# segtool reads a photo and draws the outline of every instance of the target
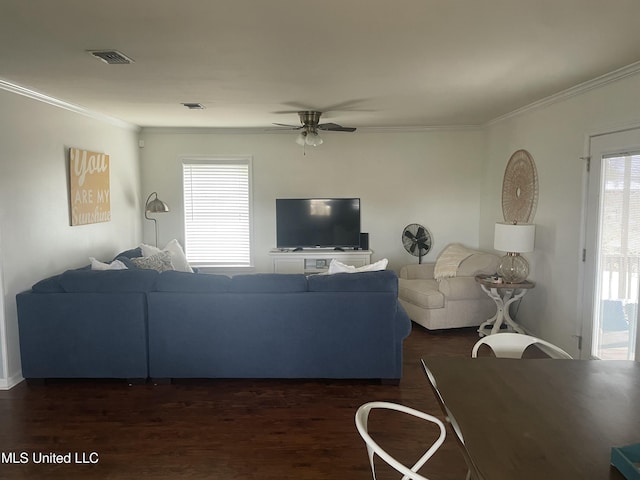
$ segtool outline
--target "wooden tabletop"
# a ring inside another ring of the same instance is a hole
[[[454,358],[426,357],[422,362],[431,373],[444,403],[458,424],[464,438],[464,447],[482,480],[591,479],[621,479],[625,478],[610,464],[610,447],[640,443],[640,362],[625,361],[481,358]]]

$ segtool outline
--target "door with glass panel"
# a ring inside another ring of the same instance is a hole
[[[632,360],[639,357],[638,311],[640,260],[640,130],[635,130],[593,137],[591,141],[589,183],[588,181],[584,291],[583,347],[582,354],[583,358],[597,358],[605,360]]]

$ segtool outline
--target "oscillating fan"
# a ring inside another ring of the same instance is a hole
[[[432,245],[432,241],[430,233],[424,226],[417,224],[409,224],[404,229],[402,235],[402,241],[405,248],[410,254],[418,257],[420,264],[422,260],[422,257],[430,251]]]

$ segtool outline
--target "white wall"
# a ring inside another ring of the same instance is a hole
[[[20,360],[15,295],[39,280],[67,269],[87,264],[89,256],[110,260],[115,253],[138,244],[141,238],[141,198],[137,133],[134,129],[119,127],[12,93],[0,89],[0,285],[2,292],[0,315],[0,388],[7,388],[20,379]],[[111,162],[111,198],[112,220],[104,223],[71,227],[69,214],[68,147],[76,147],[109,154]]]
[[[249,155],[253,156],[254,253],[256,272],[269,272],[272,264],[268,253],[276,244],[275,199],[279,197],[361,197],[362,231],[370,233],[370,247],[374,252],[373,260],[388,258],[393,270],[407,263],[417,263],[417,258],[406,253],[401,242],[402,229],[409,223],[421,223],[432,232],[434,246],[424,261],[434,261],[437,255],[449,242],[461,242],[471,247],[478,247],[478,237],[484,142],[481,130],[363,133],[322,133],[325,141],[321,146],[307,149],[306,156],[295,141],[296,132],[255,134],[216,133],[212,131],[145,129],[140,133],[145,145],[142,151],[142,185],[145,196],[156,190],[160,198],[169,204],[172,212],[158,215],[159,247],[175,237],[183,243],[183,216],[180,155]],[[144,237],[146,242],[154,243],[153,222],[145,222]]]
[[[531,266],[530,278],[536,282],[536,287],[522,300],[518,317],[528,330],[561,346],[577,356],[577,341],[573,336],[580,331],[580,304],[582,265],[582,197],[584,192],[585,162],[579,159],[587,154],[585,140],[590,134],[608,132],[624,126],[637,124],[640,119],[640,75],[635,75],[541,108],[537,108],[491,125],[487,128],[486,187],[483,191],[480,234],[480,245],[491,251],[493,244],[493,224],[502,219],[501,200],[502,179],[507,162],[513,152],[522,148],[530,152],[536,162],[539,181],[539,200],[534,222],[536,226],[535,252],[528,255]]]

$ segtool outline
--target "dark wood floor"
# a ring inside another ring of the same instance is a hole
[[[382,385],[359,381],[212,380],[165,385],[137,385],[129,387],[123,382],[101,381],[52,382],[42,386],[29,386],[24,383],[0,394],[0,479],[7,479],[267,479],[340,479],[363,480],[371,478],[365,447],[354,426],[354,413],[359,405],[372,400],[394,401],[443,417],[419,364],[422,356],[468,356],[478,336],[472,329],[432,333],[415,324],[404,348],[404,375],[399,385]],[[372,415],[371,426],[386,446],[398,446],[392,453],[411,463],[419,457],[432,432],[415,421],[386,414]],[[463,479],[466,473],[464,461],[452,436],[448,434],[446,442],[423,470],[431,479]],[[69,454],[71,463],[34,463],[55,455]],[[378,479],[397,478],[381,464]],[[28,458],[27,464],[10,463],[13,453],[16,463]]]

